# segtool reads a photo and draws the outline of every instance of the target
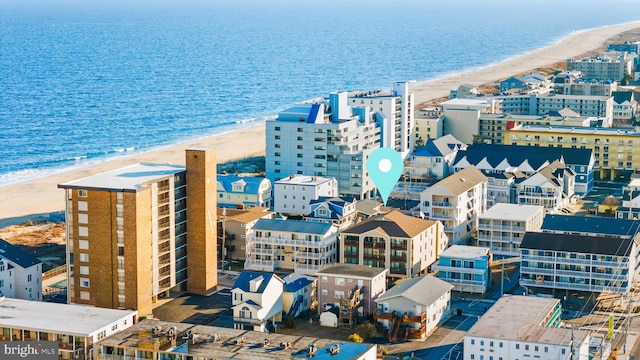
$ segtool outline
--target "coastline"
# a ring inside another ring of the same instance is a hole
[[[0,187],[0,227],[20,222],[32,216],[60,211],[64,210],[64,190],[56,188],[58,184],[140,162],[154,162],[178,164],[184,164],[184,149],[192,147],[212,147],[216,149],[218,163],[250,156],[265,155],[265,123],[251,127],[191,141],[186,141],[143,152],[110,159],[104,162],[33,180]],[[415,94],[415,104],[419,105],[432,99],[448,96],[450,90],[464,83],[470,83],[478,86],[565,60],[598,49],[610,38],[624,32],[640,27],[639,21],[577,31],[567,35],[548,46],[483,67],[444,77],[417,83],[410,87]]]

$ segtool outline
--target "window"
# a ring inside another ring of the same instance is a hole
[[[78,192],[78,197],[82,198],[86,198],[87,196],[87,190],[79,189]]]
[[[520,344],[515,344],[515,348],[518,349],[520,348]]]
[[[32,274],[28,274],[27,279],[28,282],[31,282],[32,280]]]
[[[475,359],[475,355],[473,354],[472,353],[470,358],[473,359],[471,360]]]
[[[80,291],[80,299],[83,300],[88,300],[90,299],[90,295],[89,295],[90,293],[86,291]]]
[[[336,290],[335,292],[334,290],[334,298],[339,299],[344,299],[344,291],[340,291]]]
[[[547,353],[548,353],[548,348],[546,345],[544,348],[544,352]]]
[[[484,340],[481,340],[480,342],[480,346],[484,346]]]
[[[0,279],[0,288],[4,287],[4,280],[2,279]]]
[[[562,348],[564,349],[561,349],[561,354],[564,355],[566,354],[566,349]]]
[[[90,282],[89,279],[83,278],[81,278],[80,281],[80,285],[81,287],[85,287],[85,288],[90,286]]]
[[[83,275],[89,275],[89,267],[87,266],[80,266],[80,274]]]
[[[87,224],[88,222],[88,214],[78,214],[78,223],[81,224]]]
[[[322,282],[327,282],[328,280],[329,279],[325,276],[322,277]]]
[[[504,347],[503,346],[503,342],[500,342],[499,345],[500,348]]]
[[[88,207],[88,203],[85,201],[78,201],[77,206],[78,204],[78,211],[87,211]]]
[[[88,235],[88,227],[84,226],[79,226],[78,228],[78,232],[79,236],[87,237]]]
[[[328,294],[328,290],[326,289],[322,289],[322,294],[323,296],[327,296]]]
[[[475,339],[471,339],[471,345],[474,345],[475,343]]]
[[[79,257],[80,262],[88,262],[89,260],[89,254],[81,253],[80,252]]]
[[[528,351],[529,349],[529,345],[527,344],[525,344],[525,350]]]
[[[340,286],[344,286],[345,284],[345,279],[343,278],[335,278],[335,285]]]

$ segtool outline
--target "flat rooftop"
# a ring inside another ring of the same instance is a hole
[[[572,330],[567,328],[544,327],[544,323],[552,312],[555,306],[559,303],[559,299],[528,296],[504,296],[497,301],[473,326],[468,332],[468,336],[519,341],[535,342],[544,344],[569,345],[572,335]],[[580,344],[590,333],[585,330],[573,330],[574,342]]]
[[[178,173],[186,171],[186,166],[166,164],[160,164],[140,163],[118,169],[97,174],[58,185],[59,188],[93,189],[99,190],[103,189],[107,190],[134,191],[144,188],[149,184],[158,180],[172,176]]]
[[[100,308],[85,305],[63,304],[0,297],[0,327],[12,328],[55,333],[86,337],[92,335],[107,326],[124,318],[137,316],[137,311],[119,310]]]
[[[640,136],[640,134],[636,129],[632,129],[592,127],[585,127],[579,126],[575,127],[565,126],[555,126],[533,125],[519,125],[509,131],[541,132],[554,133],[561,133],[566,135],[573,134],[592,134],[604,136],[624,135],[627,136]]]
[[[335,182],[335,178],[331,177],[314,176],[302,175],[291,175],[275,182],[276,185],[317,185],[334,180]]]
[[[313,343],[317,348],[317,353],[314,359],[352,359],[360,357],[373,349],[375,357],[375,345],[371,344],[346,342],[309,337],[268,333],[182,323],[174,323],[155,320],[144,320],[129,328],[98,342],[98,346],[109,346],[133,350],[140,350],[153,349],[154,345],[158,346],[158,353],[188,355],[193,357],[223,359],[309,359],[307,352],[308,347]],[[329,353],[328,349],[337,344],[340,349],[338,354],[333,356]],[[168,334],[168,330],[173,327],[177,338],[172,342]],[[193,341],[187,341],[189,332],[193,337]],[[286,348],[281,348],[280,343],[288,344]],[[162,330],[153,332],[154,327]]]
[[[316,276],[323,275],[333,275],[351,277],[355,277],[372,278],[382,273],[387,271],[387,269],[356,264],[345,264],[337,263],[335,264],[328,265],[321,269],[316,272]]]
[[[491,219],[514,220],[526,220],[528,219],[537,213],[544,210],[544,206],[529,205],[515,204],[497,203],[479,216],[479,219]]]
[[[473,246],[461,245],[452,245],[443,251],[440,255],[440,257],[448,257],[456,259],[474,259],[489,255],[488,254],[489,248]]]

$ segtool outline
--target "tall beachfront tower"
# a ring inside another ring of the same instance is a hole
[[[68,303],[95,305],[99,307],[136,309],[142,317],[152,312],[153,303],[173,289],[205,294],[217,286],[215,217],[215,183],[216,166],[214,150],[187,150],[186,166],[141,163],[57,185],[65,190],[66,202]]]
[[[358,112],[363,108],[368,108],[372,116],[381,129],[381,147],[386,147],[393,148],[397,151],[405,158],[412,152],[415,139],[414,94],[409,91],[409,83],[405,81],[399,81],[394,83],[393,88],[389,91],[381,91],[379,90],[353,93],[349,95],[348,104]]]
[[[359,113],[353,112],[348,103],[348,93],[331,93],[329,99],[322,99],[313,102],[300,104],[279,113],[277,119],[266,122],[266,176],[272,183],[292,175],[302,175],[337,178],[338,184],[339,195],[360,199],[369,198],[375,189],[374,185],[366,171],[365,162],[370,153],[380,147],[380,128],[373,119],[369,108],[362,108]]]

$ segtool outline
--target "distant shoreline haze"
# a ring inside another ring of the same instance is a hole
[[[96,1],[88,5],[83,1],[0,1],[0,89],[0,123],[4,124],[0,134],[0,187],[31,180],[176,143],[257,125],[296,102],[338,91],[388,89],[395,80],[426,81],[492,64],[550,45],[574,31],[632,21],[640,12],[640,1],[543,1],[530,2],[491,0],[481,2],[453,1],[328,1],[317,3],[290,0],[256,1]]]

